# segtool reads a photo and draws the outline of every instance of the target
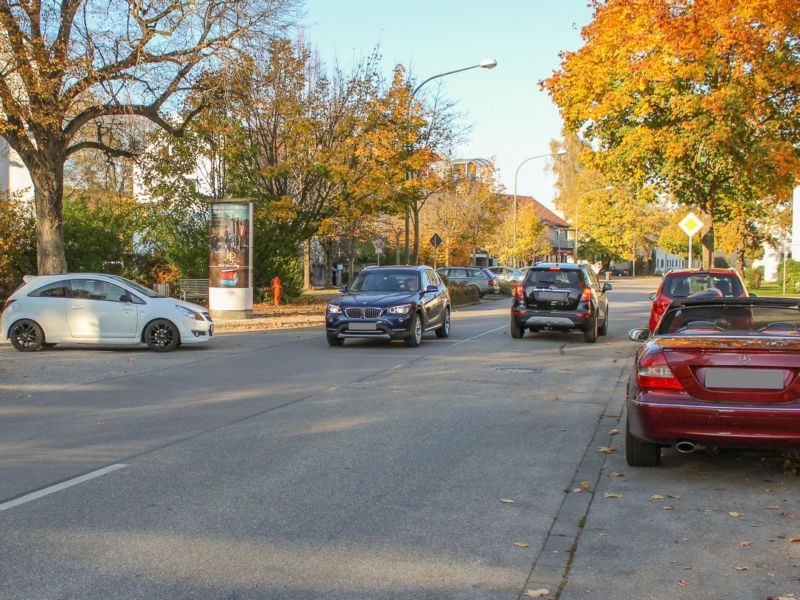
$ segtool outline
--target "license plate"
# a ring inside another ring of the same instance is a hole
[[[725,368],[707,368],[705,374],[705,388],[737,389],[770,389],[774,390],[783,389],[784,385],[784,370],[770,369],[747,369]]]
[[[376,331],[376,323],[372,322],[368,323],[351,323],[348,325],[348,329],[354,331]]]
[[[557,301],[566,301],[568,294],[563,292],[542,291],[538,293],[538,300]]]

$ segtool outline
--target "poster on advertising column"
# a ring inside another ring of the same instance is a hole
[[[209,286],[227,288],[249,288],[250,284],[250,205],[235,203],[212,203],[211,208],[211,229]]]
[[[252,310],[252,247],[251,240],[252,218],[252,205],[248,202],[212,202],[211,207],[209,256],[209,307],[213,312],[235,313],[244,313]]]

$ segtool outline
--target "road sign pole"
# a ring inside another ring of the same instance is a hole
[[[689,243],[688,264],[688,268],[692,268],[692,240],[693,236],[689,235]]]

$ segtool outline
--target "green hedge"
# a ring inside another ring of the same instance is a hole
[[[786,263],[786,293],[794,296],[800,295],[800,261],[794,260],[788,260]],[[781,263],[778,268],[778,273],[783,274],[784,265]]]
[[[449,283],[447,287],[450,294],[451,304],[454,306],[477,303],[480,299],[479,292],[475,286],[469,286],[461,284]]]

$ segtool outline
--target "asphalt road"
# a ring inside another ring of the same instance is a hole
[[[350,340],[341,348],[328,348],[321,328],[219,335],[210,344],[162,355],[140,350],[57,348],[34,354],[15,353],[8,345],[0,346],[0,598],[171,598],[373,598],[756,599],[800,597],[800,480],[777,455],[700,452],[687,457],[668,450],[659,469],[631,469],[624,463],[624,387],[635,345],[626,338],[628,328],[644,324],[654,280],[614,280],[609,336],[587,345],[580,335],[537,334],[513,341],[508,334],[508,299],[455,311],[451,338],[441,341],[429,333],[420,347]]]

